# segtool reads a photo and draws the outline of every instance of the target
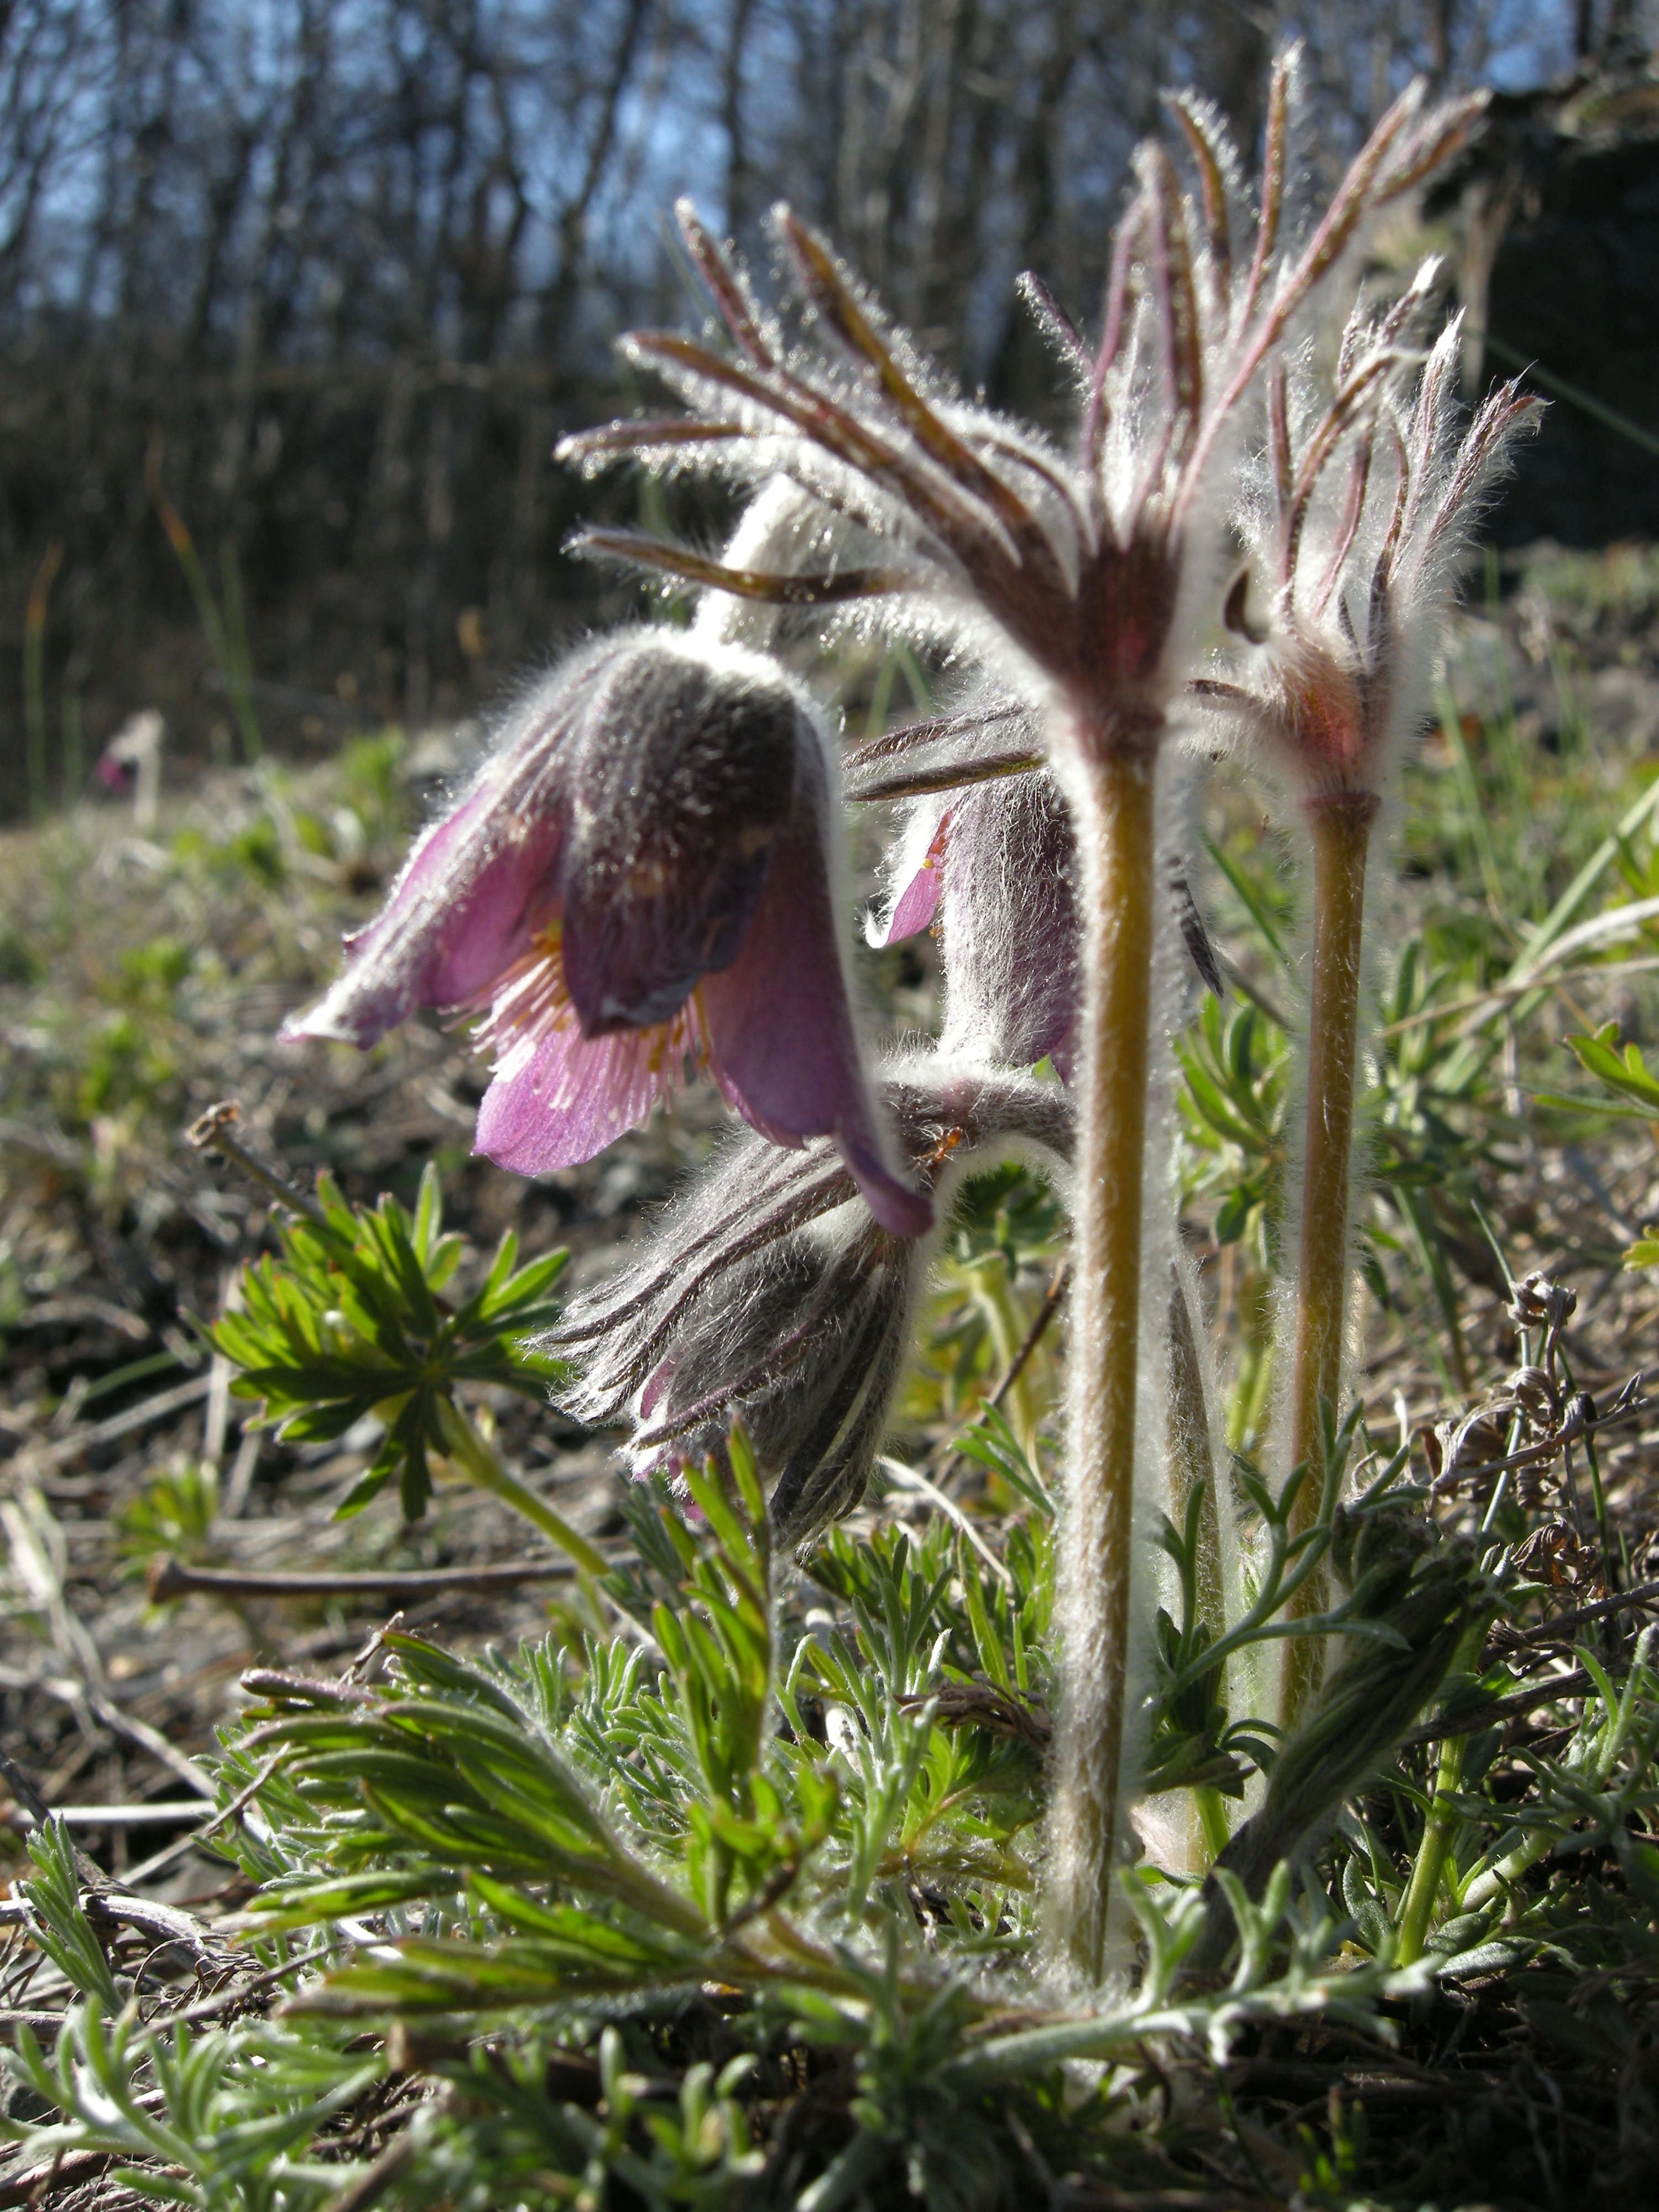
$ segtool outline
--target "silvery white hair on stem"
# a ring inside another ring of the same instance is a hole
[[[1310,855],[1308,1036],[1300,1146],[1288,1184],[1297,1279],[1283,1298],[1290,1378],[1281,1462],[1286,1478],[1304,1470],[1291,1526],[1304,1534],[1327,1510],[1326,1421],[1341,1412],[1350,1330],[1353,1095],[1362,995],[1364,918],[1375,821],[1398,764],[1423,728],[1457,562],[1480,502],[1538,416],[1538,403],[1508,383],[1487,397],[1466,428],[1455,396],[1462,319],[1452,319],[1425,358],[1410,346],[1434,289],[1437,267],[1426,263],[1394,307],[1375,322],[1357,307],[1342,337],[1332,392],[1321,393],[1304,366],[1277,362],[1267,377],[1267,440],[1240,515],[1269,593],[1267,624],[1243,672],[1194,678],[1190,696],[1240,732],[1297,810]],[[1280,1725],[1293,1729],[1304,1717],[1328,1666],[1322,1638],[1308,1636],[1285,1646],[1279,1704]],[[1309,1582],[1299,1607],[1304,1616],[1323,1611],[1330,1593],[1321,1575]],[[1228,609],[1233,628],[1249,635],[1242,578]]]

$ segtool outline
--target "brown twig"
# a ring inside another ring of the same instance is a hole
[[[229,1598],[377,1597],[404,1603],[453,1590],[505,1589],[532,1582],[568,1578],[576,1571],[572,1561],[562,1559],[452,1569],[374,1571],[246,1573],[229,1570],[191,1567],[164,1553],[151,1560],[146,1578],[150,1601],[159,1604],[193,1593]]]
[[[26,1447],[24,1455],[31,1472],[40,1472],[69,1463],[90,1449],[113,1442],[193,1405],[208,1395],[211,1379],[205,1372],[94,1425],[88,1426],[36,1451]]]
[[[209,1107],[185,1132],[185,1141],[195,1152],[216,1151],[286,1206],[320,1227],[327,1226],[325,1215],[316,1202],[247,1150],[229,1131],[240,1118],[240,1108],[235,1100],[225,1100]]]
[[[1405,1746],[1441,1741],[1453,1727],[1458,1735],[1465,1735],[1531,1711],[1542,1705],[1582,1697],[1595,1686],[1590,1675],[1582,1668],[1566,1674],[1539,1677],[1535,1686],[1528,1686],[1514,1693],[1465,1712],[1459,1710],[1449,1718],[1444,1712],[1434,1720],[1415,1729],[1400,1741]]]
[[[1553,1617],[1516,1635],[1516,1642],[1522,1644],[1548,1642],[1563,1630],[1608,1617],[1622,1610],[1659,1604],[1659,1581],[1651,1581],[1626,1592]]]
[[[53,2157],[0,2183],[0,2207],[24,2206],[42,2202],[46,2190],[56,2194],[58,2188],[87,2182],[106,2171],[114,2161],[111,2154],[100,2152],[58,2151]]]

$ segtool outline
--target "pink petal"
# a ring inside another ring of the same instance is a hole
[[[318,1006],[283,1025],[283,1037],[329,1036],[367,1046],[418,1006],[453,1006],[476,997],[529,947],[532,933],[555,905],[568,807],[567,758],[571,734],[603,687],[607,671],[631,648],[624,637],[607,639],[573,657],[523,701],[504,726],[498,745],[460,802],[419,840],[379,916],[347,943],[345,971]]]
[[[655,1100],[679,1086],[681,1054],[665,1048],[662,1030],[623,1031],[586,1039],[574,1022],[510,1055],[498,1070],[480,1106],[474,1151],[514,1172],[529,1176],[583,1163],[604,1150],[624,1132],[646,1120]]]
[[[878,948],[896,944],[932,925],[942,896],[950,810],[937,813],[920,807],[913,811],[892,861],[893,878],[900,887],[884,922],[877,922],[873,912],[866,925],[867,942]]]
[[[894,945],[928,927],[935,918],[942,893],[949,817],[948,812],[940,821],[920,868],[902,890],[895,904],[883,942]]]

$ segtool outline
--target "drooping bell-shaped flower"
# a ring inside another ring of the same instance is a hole
[[[478,1119],[477,1149],[503,1166],[530,1175],[589,1159],[683,1084],[688,1062],[702,1068],[762,1136],[788,1147],[820,1134],[833,1139],[884,1227],[902,1237],[926,1230],[931,1209],[892,1170],[863,1073],[840,949],[829,751],[808,699],[774,663],[738,647],[647,629],[588,647],[526,698],[459,802],[420,840],[380,916],[348,944],[345,970],[319,1003],[285,1027],[285,1037],[335,1037],[366,1046],[418,1006],[468,1013],[495,1064]]]
[[[581,1367],[581,1379],[563,1398],[564,1409],[586,1422],[630,1425],[628,1456],[635,1473],[676,1469],[723,1451],[733,1419],[742,1419],[771,1493],[770,1516],[781,1541],[796,1544],[857,1505],[864,1493],[913,1342],[912,1317],[931,1254],[926,1241],[897,1239],[881,1226],[842,1163],[821,1146],[785,1155],[740,1133],[672,1207],[635,1257],[616,1276],[574,1301],[544,1344]],[[917,1182],[931,1193],[941,1218],[961,1172],[1016,1152],[1057,1169],[1072,1149],[1072,1108],[1057,1086],[951,1061],[930,1051],[894,1063],[880,1087]]]
[[[945,717],[933,726],[957,750],[954,779],[967,763],[978,772],[944,793],[915,800],[888,866],[888,896],[866,924],[872,943],[884,946],[931,928],[939,941],[945,986],[942,1052],[1024,1069],[1048,1059],[1063,1082],[1072,1082],[1082,1013],[1077,844],[1072,819],[1057,781],[1034,752],[1036,730],[1003,707],[978,709],[982,726],[969,748],[963,744],[967,714]],[[1198,979],[1219,996],[1223,979],[1180,857],[1170,855],[1169,891]],[[849,798],[881,798],[927,777],[929,751],[912,752],[908,769],[890,781],[883,776],[879,738],[849,758]]]

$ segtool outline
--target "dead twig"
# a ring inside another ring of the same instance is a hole
[[[185,1132],[185,1141],[194,1152],[216,1151],[289,1209],[320,1227],[326,1227],[325,1217],[317,1203],[251,1152],[229,1132],[240,1117],[240,1105],[234,1100],[225,1100],[210,1106]]]
[[[204,1372],[167,1391],[163,1391],[99,1423],[73,1432],[58,1442],[40,1449],[26,1447],[18,1464],[30,1473],[42,1472],[65,1465],[91,1449],[119,1440],[139,1429],[149,1426],[206,1398],[210,1386],[210,1376]]]
[[[153,1801],[132,1803],[104,1803],[62,1805],[48,1816],[77,1827],[139,1827],[199,1821],[205,1808],[198,1799]],[[10,1826],[34,1826],[45,1825],[32,1810],[26,1810],[12,1820],[0,1824]],[[5,1917],[5,1902],[0,1899],[0,1919]],[[109,1879],[100,1873],[100,1881]]]
[[[572,1562],[564,1559],[429,1570],[255,1573],[189,1566],[164,1553],[152,1559],[147,1573],[148,1595],[156,1605],[192,1594],[237,1598],[380,1597],[397,1602],[412,1601],[448,1591],[471,1589],[487,1591],[535,1582],[570,1578],[576,1572]]]

